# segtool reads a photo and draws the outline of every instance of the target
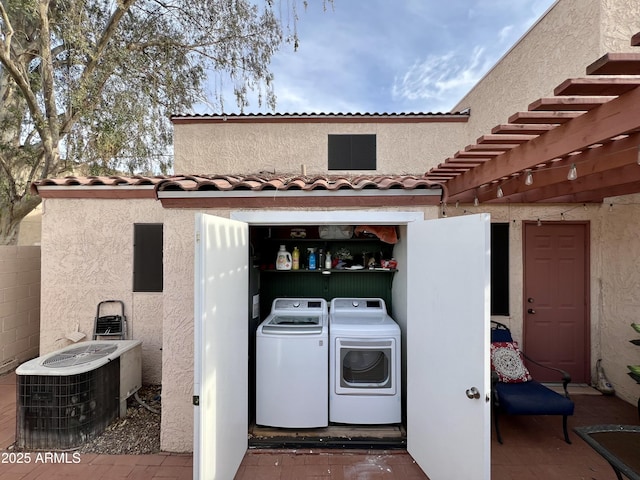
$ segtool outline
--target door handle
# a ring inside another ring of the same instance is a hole
[[[470,387],[472,388],[466,390],[466,394],[469,399],[478,399],[480,398],[480,394],[477,388],[475,387]]]
[[[530,314],[534,314],[536,313],[534,309],[529,309],[526,311]]]

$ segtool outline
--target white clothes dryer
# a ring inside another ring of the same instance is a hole
[[[330,381],[329,404],[329,422],[356,424],[389,424],[401,422],[401,338],[399,325],[388,315],[384,300],[379,298],[335,298],[331,301],[329,323],[330,327],[329,370]]]
[[[273,301],[271,312],[263,322],[258,326],[256,334],[256,424],[267,426],[287,428],[311,428],[328,426],[328,306],[326,300],[321,298],[280,298]]]

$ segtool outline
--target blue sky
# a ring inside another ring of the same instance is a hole
[[[310,0],[306,11],[300,1],[298,28],[300,46],[296,53],[286,44],[273,60],[271,67],[274,73],[278,113],[355,113],[448,112],[545,12],[555,0],[336,0],[323,12],[322,0]],[[259,108],[256,97],[250,97],[250,105],[243,113],[269,113],[265,107]],[[228,99],[225,104],[226,113],[237,113],[238,109]]]

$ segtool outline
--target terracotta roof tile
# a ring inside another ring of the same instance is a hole
[[[196,176],[177,176],[159,183],[157,189],[161,191],[166,190],[207,190],[216,189],[221,191],[234,190],[251,190],[255,191],[268,190],[321,190],[334,191],[342,189],[362,190],[367,189],[404,189],[433,188],[441,186],[423,176],[401,175],[363,175],[351,177],[345,176],[317,176],[313,177],[297,176],[264,176],[256,175],[244,176],[198,175]]]
[[[115,192],[120,187],[153,186],[155,191],[258,191],[280,190],[327,191],[350,190],[354,191],[376,189],[382,190],[399,189],[407,190],[437,188],[442,186],[438,183],[431,181],[426,176],[402,175],[360,175],[351,177],[343,175],[297,176],[248,174],[250,175],[194,175],[150,176],[98,176],[80,177],[72,176],[61,178],[43,179],[32,184],[32,191],[37,194],[40,187],[66,187],[66,190],[73,190],[73,187],[82,187],[88,191],[92,187],[113,187]]]
[[[116,186],[123,185],[128,186],[151,185],[155,185],[171,177],[165,176],[159,176],[149,177],[137,175],[133,176],[68,176],[61,178],[48,178],[34,182],[32,188],[37,188],[43,186],[58,186],[62,187],[71,186]]]

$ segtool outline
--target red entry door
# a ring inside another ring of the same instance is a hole
[[[590,383],[589,334],[589,300],[588,223],[557,222],[540,224],[524,223],[524,316],[523,349],[531,357],[541,363],[567,370],[575,383]],[[533,376],[539,381],[558,382],[559,377],[529,363],[529,367]]]

